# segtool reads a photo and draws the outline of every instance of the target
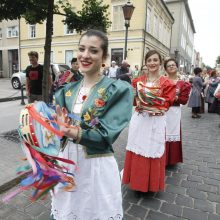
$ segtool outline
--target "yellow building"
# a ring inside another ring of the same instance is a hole
[[[130,26],[128,30],[127,59],[132,69],[136,65],[142,66],[144,60],[144,56],[147,51],[151,49],[156,49],[161,53],[163,57],[169,56],[170,48],[170,42],[172,30],[172,24],[174,23],[174,19],[166,6],[163,0],[134,0],[130,2],[135,6],[135,9],[130,22]],[[76,56],[77,47],[80,35],[71,30],[69,30],[67,26],[62,23],[63,17],[59,15],[54,15],[54,27],[51,51],[51,62],[58,63],[65,63],[69,65],[72,58]],[[124,56],[125,34],[124,17],[123,15],[122,6],[128,2],[125,0],[104,0],[104,3],[110,5],[109,9],[110,17],[112,24],[108,31],[109,43],[109,57],[106,62],[107,66],[111,60],[115,60],[119,66]],[[24,20],[21,19],[20,24],[20,42],[21,64],[21,69],[24,69],[29,63],[27,53],[31,50],[39,51],[39,62],[43,64],[44,54],[44,47],[46,28],[46,22],[43,24],[30,25],[26,24]],[[83,0],[70,0],[73,6],[75,11],[80,10]]]

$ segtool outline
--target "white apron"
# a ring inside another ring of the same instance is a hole
[[[169,109],[166,113],[166,141],[171,142],[181,141],[180,140],[180,127],[181,111],[181,107],[179,106],[173,106],[169,108]]]
[[[130,123],[129,127],[128,140],[126,149],[142,156],[150,158],[159,158],[164,154],[165,148],[165,115],[161,116],[149,116],[149,114],[145,112],[141,114],[137,112],[135,112],[132,117]]]

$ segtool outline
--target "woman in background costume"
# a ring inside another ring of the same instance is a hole
[[[215,99],[214,94],[215,91],[217,87],[219,82],[220,82],[220,79],[217,74],[216,70],[212,70],[210,74],[210,77],[208,81],[207,82],[207,86],[208,86],[206,95],[206,99],[205,100],[208,104],[208,112],[211,113],[216,113],[216,111],[215,106],[212,106],[213,103]],[[215,102],[214,104],[216,104]]]
[[[202,104],[201,101],[201,97],[203,88],[206,84],[206,82],[203,83],[201,78],[200,75],[202,73],[202,69],[198,67],[197,66],[194,70],[195,77],[192,78],[192,88],[190,94],[188,103],[188,107],[191,107],[192,109],[192,118],[201,118],[201,115],[199,115],[200,111],[200,108]]]
[[[126,154],[123,176],[123,184],[129,184],[130,188],[136,191],[147,192],[149,191],[156,192],[164,189],[165,183],[165,119],[165,111],[167,111],[172,104],[175,98],[175,85],[166,77],[159,74],[162,61],[161,55],[156,50],[150,50],[145,57],[145,61],[148,71],[145,75],[140,76],[136,82],[135,88],[137,89],[137,93],[134,104],[136,107],[129,126],[128,143],[127,141]]]
[[[74,160],[77,164],[78,168],[74,167],[69,167],[70,171],[75,175],[76,187],[72,192],[65,192],[56,186],[52,199],[52,212],[53,218],[59,220],[80,219],[84,220],[105,219],[123,219],[121,187],[120,175],[116,161],[113,155],[113,150],[112,145],[119,135],[122,130],[128,123],[130,119],[132,110],[132,89],[129,84],[120,80],[116,80],[106,77],[101,74],[101,67],[107,57],[108,47],[108,39],[102,32],[94,30],[89,30],[81,36],[78,48],[77,58],[79,63],[80,69],[84,75],[84,79],[69,84],[57,91],[55,95],[57,107],[57,117],[60,122],[68,122],[67,114],[74,113],[74,116],[79,115],[81,121],[75,121],[71,127],[61,126],[61,130],[68,138],[68,142],[61,155],[62,157]]]
[[[166,165],[174,165],[178,163],[179,162],[183,162],[182,151],[181,129],[181,106],[179,105],[184,105],[187,103],[189,96],[191,86],[189,83],[179,79],[177,74],[178,66],[178,65],[175,59],[169,58],[171,59],[166,60],[164,64],[164,68],[167,74],[169,79],[173,81],[174,84],[176,84],[176,95],[175,100],[173,104],[166,113]]]

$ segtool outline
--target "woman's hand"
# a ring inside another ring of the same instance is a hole
[[[56,114],[57,112],[56,118],[59,123],[60,121],[60,131],[64,133],[64,135],[70,138],[77,139],[79,131],[79,128],[76,126],[71,126],[71,121],[69,117],[68,116],[68,112],[65,107],[64,109],[63,107],[62,110],[58,104],[56,107]]]

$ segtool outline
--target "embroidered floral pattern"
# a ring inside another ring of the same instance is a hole
[[[98,98],[95,99],[94,104],[93,106],[88,109],[88,110],[83,116],[85,123],[86,124],[90,127],[94,127],[98,125],[99,123],[99,119],[98,117],[100,113],[100,111],[105,105],[108,98],[106,95],[106,91],[105,88],[101,88],[97,91],[98,93]]]
[[[71,212],[65,216],[65,219],[72,220],[84,220],[82,219],[72,212]],[[122,215],[120,214],[116,214],[116,216],[114,217],[107,217],[106,220],[122,220]],[[61,219],[62,217],[60,216],[58,211],[56,210],[53,211],[54,215],[54,216],[52,214],[51,219],[55,220],[54,217],[56,218],[57,219]],[[95,220],[102,220],[99,218],[94,218],[96,219],[92,219]]]
[[[102,107],[106,104],[105,103],[104,101],[100,99],[96,99],[95,102],[95,106],[98,107]]]

